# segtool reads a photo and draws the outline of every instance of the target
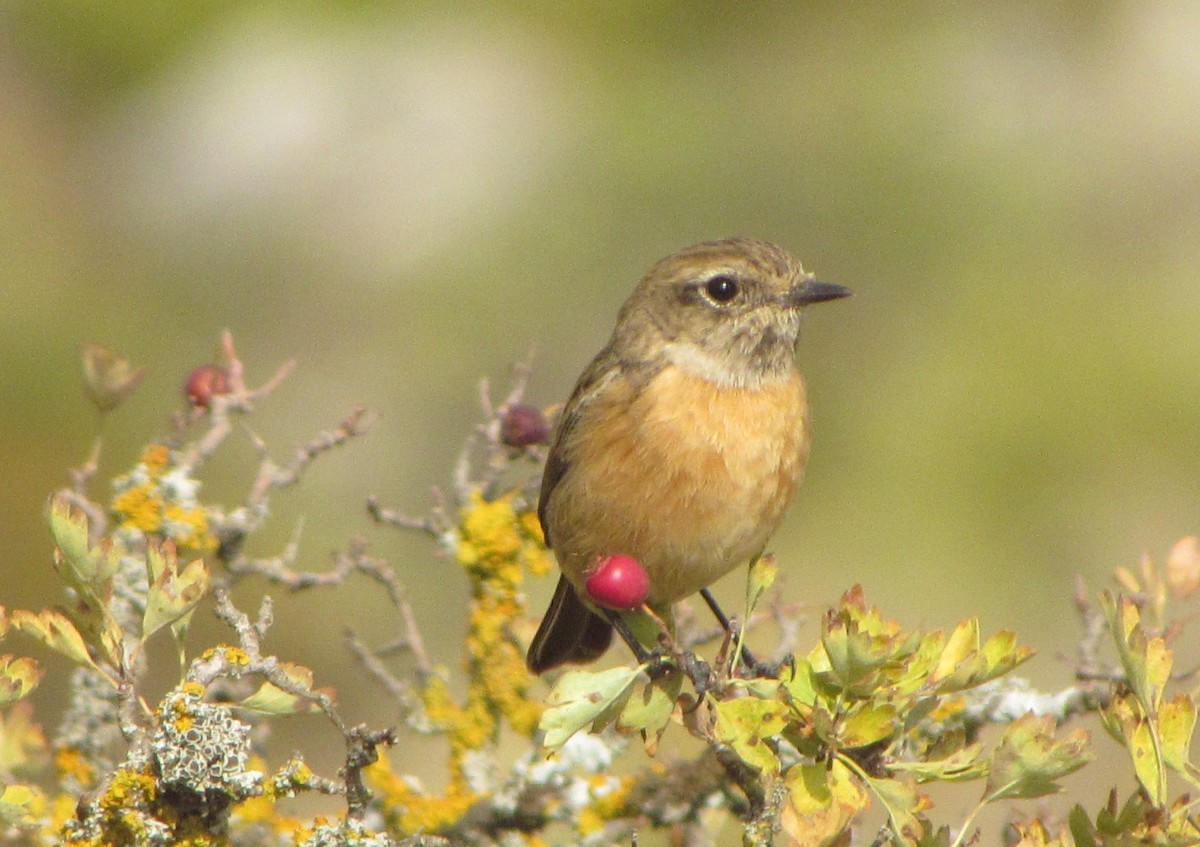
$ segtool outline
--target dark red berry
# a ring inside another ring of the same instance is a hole
[[[223,368],[213,365],[204,365],[196,368],[189,374],[184,387],[184,393],[191,404],[198,408],[209,408],[213,397],[228,393],[229,389],[228,372]]]
[[[601,557],[597,562],[594,570],[588,577],[585,584],[586,590],[591,599],[604,606],[620,610],[627,610],[637,608],[645,602],[649,589],[649,579],[645,569],[637,560],[627,555],[617,554]]]
[[[507,409],[501,418],[500,437],[502,442],[509,447],[522,448],[537,444],[548,443],[550,428],[543,412],[535,407],[523,404],[515,404]]]

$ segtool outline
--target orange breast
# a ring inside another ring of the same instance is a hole
[[[810,441],[804,384],[798,372],[755,390],[724,387],[668,366],[636,394],[629,382],[615,379],[590,404],[563,449],[569,466],[545,510],[561,569],[580,588],[588,568],[600,554],[625,553],[641,561],[650,576],[650,601],[674,601],[699,590],[760,551],[783,517],[802,475]]]

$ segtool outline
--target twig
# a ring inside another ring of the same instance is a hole
[[[181,459],[180,463],[193,467],[198,467],[211,457],[232,430],[231,414],[252,412],[254,402],[270,394],[289,376],[296,366],[295,360],[286,361],[268,381],[256,389],[247,389],[244,378],[244,367],[236,352],[231,334],[227,329],[222,336],[222,348],[228,376],[229,391],[213,397],[207,410],[197,409],[192,412],[195,419],[207,415],[210,422],[208,431]]]
[[[214,650],[192,663],[187,675],[189,680],[207,686],[218,678],[229,677],[238,678],[248,674],[259,675],[284,692],[317,705],[345,736],[349,731],[334,707],[332,698],[325,692],[311,689],[284,672],[275,656],[262,656],[260,643],[273,618],[272,604],[269,596],[265,596],[256,620],[252,621],[234,606],[226,590],[217,587],[214,591],[216,599],[215,612],[218,618],[235,630],[239,645],[246,658],[245,662],[231,662],[223,650]]]
[[[375,522],[400,528],[420,531],[436,540],[440,540],[444,532],[450,528],[449,522],[440,508],[435,508],[428,516],[421,518],[416,518],[405,515],[395,510],[384,508],[377,497],[373,495],[367,498],[367,511]]]
[[[370,676],[388,691],[397,703],[406,706],[410,696],[409,686],[390,672],[375,652],[370,649],[361,639],[355,631],[348,628],[345,632],[347,647]]]
[[[280,466],[264,455],[257,478],[252,486],[247,502],[252,505],[264,502],[269,491],[273,489],[292,485],[298,482],[305,469],[319,456],[366,432],[371,422],[363,422],[367,409],[361,405],[354,408],[334,430],[320,433],[306,444],[296,449],[293,459],[288,465]]]
[[[378,760],[378,749],[379,745],[392,746],[398,741],[394,728],[372,731],[360,724],[350,729],[346,735],[347,749],[346,762],[340,772],[344,780],[346,797],[348,809],[347,816],[350,820],[362,820],[372,795],[363,783],[361,771]]]

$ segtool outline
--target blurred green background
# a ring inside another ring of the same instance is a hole
[[[477,415],[476,380],[486,375],[504,389],[510,364],[537,348],[532,401],[562,402],[638,277],[658,257],[697,240],[746,233],[785,244],[821,278],[853,287],[855,299],[812,310],[798,352],[814,398],[815,449],[799,502],[773,544],[786,567],[788,595],[822,608],[853,583],[904,623],[940,627],[977,613],[987,629],[1014,628],[1042,654],[1028,672],[1045,686],[1067,685],[1076,626],[1070,600],[1076,573],[1098,588],[1109,572],[1196,530],[1200,474],[1200,5],[1103,2],[1053,4],[501,3],[454,9],[440,3],[158,3],[8,3],[0,7],[0,441],[4,604],[38,607],[58,600],[41,513],[46,497],[87,454],[97,423],[78,383],[78,345],[91,340],[121,350],[150,370],[144,386],[108,423],[103,477],[128,469],[143,443],[164,432],[187,371],[215,358],[220,329],[232,329],[253,385],[293,356],[300,368],[248,423],[278,459],[362,401],[380,416],[369,437],[324,460],[275,503],[275,524],[251,552],[273,556],[304,516],[303,566],[323,568],[328,552],[359,533],[400,567],[437,655],[451,662],[461,642],[463,579],[423,541],[372,528],[361,507],[367,494],[414,513],[425,511]],[[341,687],[350,718],[389,719],[377,690],[358,689],[338,641],[347,618],[377,643],[394,636],[398,624],[375,588],[286,599],[272,647]],[[205,475],[207,498],[232,504],[242,496],[258,458],[241,433]],[[740,576],[721,584],[724,597],[741,596]],[[550,580],[529,589],[540,607]]]

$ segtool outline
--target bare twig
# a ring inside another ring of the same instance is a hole
[[[340,772],[344,780],[348,810],[347,815],[350,820],[361,820],[365,814],[371,795],[362,780],[362,770],[378,760],[378,749],[379,745],[392,746],[398,741],[394,728],[372,731],[367,729],[365,725],[356,725],[346,734],[347,750],[346,763]]]
[[[238,640],[238,645],[245,656],[246,662],[231,662],[224,650],[214,650],[192,663],[187,675],[189,680],[206,686],[221,677],[239,678],[246,675],[259,675],[280,690],[317,705],[345,736],[349,731],[334,707],[332,698],[325,692],[311,689],[285,672],[275,657],[262,655],[260,641],[271,623],[273,615],[270,597],[265,595],[256,620],[252,621],[234,606],[226,590],[218,588],[214,590],[216,600],[216,616],[235,630]]]
[[[396,702],[406,708],[410,697],[410,689],[408,685],[391,673],[376,653],[371,650],[353,630],[347,629],[345,634],[347,646],[366,672],[378,683],[385,688]]]
[[[450,524],[443,510],[439,507],[435,507],[427,517],[416,518],[405,515],[395,510],[384,508],[377,497],[373,495],[367,498],[367,509],[369,514],[375,522],[393,526],[403,529],[417,530],[437,540],[450,528]]]
[[[308,442],[297,449],[291,462],[283,466],[277,465],[264,454],[257,478],[252,486],[247,502],[252,505],[265,501],[268,492],[273,489],[292,485],[298,482],[305,469],[320,455],[344,444],[351,439],[366,433],[371,421],[363,421],[367,409],[361,405],[354,408],[335,429],[320,433]]]

